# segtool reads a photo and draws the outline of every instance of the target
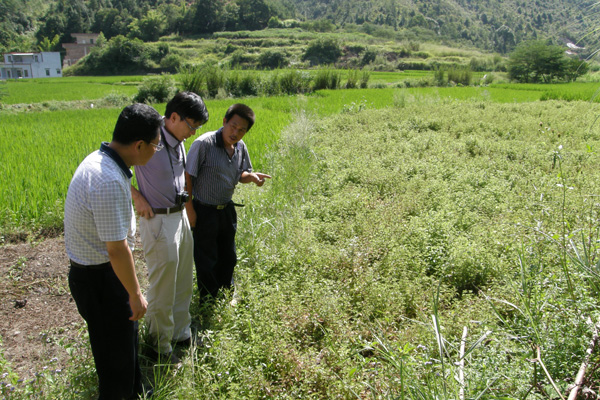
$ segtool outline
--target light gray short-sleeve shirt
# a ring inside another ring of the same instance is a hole
[[[70,259],[82,265],[95,265],[104,263],[109,261],[108,253],[105,242],[127,239],[132,250],[135,231],[135,218],[131,199],[130,178],[116,160],[104,151],[99,150],[88,155],[76,170],[69,187],[65,203],[65,214],[64,218],[65,238],[67,253]]]

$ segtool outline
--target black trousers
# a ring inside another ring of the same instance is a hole
[[[130,321],[131,311],[128,294],[108,263],[106,268],[84,268],[72,266],[69,273],[69,286],[79,312],[87,323],[92,351],[99,380],[99,400],[116,400],[137,398],[142,393],[141,374],[138,358],[138,322]]]
[[[208,295],[216,297],[220,288],[230,288],[237,259],[235,241],[235,236],[237,228],[237,215],[234,205],[230,204],[225,208],[221,210],[212,207],[206,206],[194,201],[193,205],[197,216],[196,225],[193,230],[194,242],[194,258],[199,291],[201,300]]]

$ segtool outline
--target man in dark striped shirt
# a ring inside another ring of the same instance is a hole
[[[188,153],[188,162],[186,168],[186,176],[188,187],[192,187],[193,203],[186,205],[190,223],[193,229],[194,243],[194,257],[201,304],[206,296],[216,297],[220,288],[230,288],[234,269],[237,260],[235,242],[235,236],[237,225],[237,216],[232,197],[237,183],[254,183],[258,186],[262,186],[269,175],[252,171],[252,166],[246,146],[242,139],[254,124],[255,114],[251,108],[242,104],[234,104],[227,111],[223,120],[223,126],[217,131],[205,133],[193,142]]]

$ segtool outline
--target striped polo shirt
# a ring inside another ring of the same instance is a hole
[[[105,242],[122,240],[127,238],[130,248],[133,248],[135,229],[135,219],[131,197],[130,180],[132,175],[129,169],[118,154],[104,142],[100,149],[88,155],[76,170],[69,186],[65,203],[64,222],[64,231],[66,250],[70,259],[82,265],[96,265],[108,262],[109,258]]]
[[[235,187],[239,181],[243,171],[252,172],[252,167],[246,144],[241,140],[236,143],[233,157],[230,158],[224,146],[222,128],[217,131],[205,133],[193,142],[188,153],[186,171],[194,178],[192,192],[195,199],[203,203],[215,205],[225,204],[232,200]]]
[[[152,208],[168,208],[176,206],[176,195],[184,190],[185,186],[184,169],[185,161],[185,149],[183,143],[179,141],[163,127],[161,135],[161,142],[165,147],[162,151],[156,152],[148,162],[144,165],[139,165],[135,166],[135,172],[139,190],[146,199]]]

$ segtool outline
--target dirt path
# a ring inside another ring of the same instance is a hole
[[[66,350],[57,343],[60,339],[64,341],[76,337],[80,329],[84,324],[70,295],[67,282],[68,264],[63,238],[59,237],[32,244],[26,243],[7,245],[0,247],[0,311],[0,335],[2,339],[2,351],[5,357],[11,364],[12,369],[22,378],[27,379],[42,371],[44,367],[56,369],[63,367],[67,357]]]
[[[49,368],[53,370],[66,368],[69,357],[65,347],[75,343],[85,343],[86,339],[81,337],[86,331],[84,322],[78,313],[69,291],[67,277],[69,266],[64,244],[64,238],[61,236],[34,243],[9,244],[0,247],[0,350],[10,363],[9,367],[23,379],[29,379]],[[134,255],[137,262],[141,261],[139,242]]]

